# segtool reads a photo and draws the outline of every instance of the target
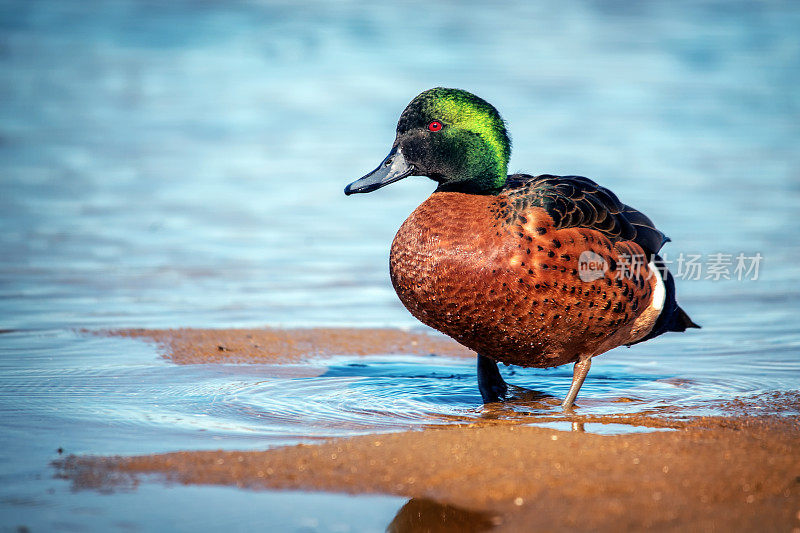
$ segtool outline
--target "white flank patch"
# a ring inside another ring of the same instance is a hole
[[[666,290],[661,271],[656,266],[653,259],[648,265],[656,279],[656,287],[655,287],[651,304],[653,308],[660,311],[663,307],[666,296]]]

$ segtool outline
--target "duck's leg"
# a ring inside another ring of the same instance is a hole
[[[561,407],[566,411],[571,411],[573,406],[574,401],[580,389],[591,366],[591,356],[581,356],[574,366],[572,383],[569,391]]]
[[[508,386],[504,381],[494,360],[478,354],[477,359],[477,374],[479,390],[483,399],[484,403],[491,403],[504,400],[508,390]]]

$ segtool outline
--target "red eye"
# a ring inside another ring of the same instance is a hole
[[[437,132],[441,130],[443,126],[441,122],[437,121],[433,121],[429,123],[428,128],[429,130],[433,132]]]

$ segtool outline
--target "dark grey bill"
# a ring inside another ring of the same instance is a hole
[[[371,192],[389,184],[400,180],[410,175],[414,172],[414,166],[407,163],[399,146],[394,146],[388,155],[376,169],[359,179],[347,185],[343,192],[347,195]]]

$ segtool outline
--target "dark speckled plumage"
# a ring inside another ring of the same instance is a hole
[[[570,196],[554,194],[554,177],[515,177],[499,195],[465,195],[461,193],[437,192],[416,209],[399,230],[390,250],[391,279],[401,300],[414,316],[472,349],[495,360],[523,366],[552,367],[576,361],[583,354],[595,355],[616,346],[634,342],[648,333],[657,319],[657,313],[646,314],[656,281],[644,262],[622,276],[619,268],[600,279],[588,283],[579,279],[579,256],[588,249],[612,264],[621,264],[626,257],[644,256],[645,250],[636,242],[637,232],[621,213],[623,207],[614,196],[585,178],[571,183]],[[575,205],[588,204],[587,197],[595,200],[588,219]]]

